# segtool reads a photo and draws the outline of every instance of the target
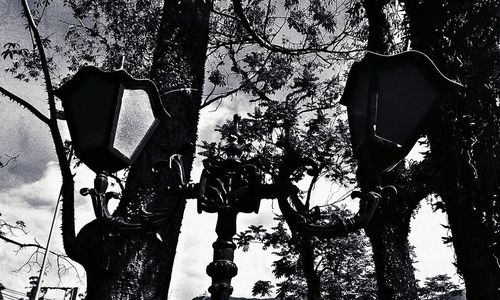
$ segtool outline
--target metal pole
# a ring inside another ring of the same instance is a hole
[[[37,300],[41,288],[42,280],[44,273],[44,271],[48,254],[50,250],[51,239],[54,226],[58,213],[60,200],[62,195],[62,187],[56,203],[55,210],[53,216],[52,223],[50,229],[49,234],[46,245],[46,249],[43,258],[40,271],[39,273],[36,291],[34,296],[34,300]]]
[[[237,275],[238,269],[236,265],[233,261],[234,257],[234,250],[237,248],[232,239],[236,231],[236,220],[237,212],[229,207],[224,207],[218,214],[216,230],[218,236],[217,240],[213,245],[214,250],[213,261],[207,267],[206,272],[212,279],[212,284],[208,289],[211,294],[211,300],[229,300],[230,295],[232,294],[233,288],[231,285],[231,279]]]
[[[36,291],[34,295],[34,300],[37,300],[40,292],[43,276],[48,254],[49,254],[52,235],[53,230],[58,213],[59,209],[59,203],[60,203],[63,191],[63,190],[62,186],[56,203],[56,204],[50,229],[46,245],[45,251],[42,262],[41,267],[38,278]],[[71,164],[71,160],[73,155],[73,150],[71,147],[68,156],[68,160]]]

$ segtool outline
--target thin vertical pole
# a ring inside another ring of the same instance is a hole
[[[231,279],[237,275],[238,269],[234,261],[234,251],[237,247],[232,240],[234,235],[236,234],[236,223],[237,211],[236,211],[229,207],[223,207],[218,213],[216,232],[218,236],[217,240],[213,244],[214,251],[213,260],[207,267],[206,272],[212,279],[212,284],[208,290],[211,294],[211,300],[229,300],[231,293],[232,295],[233,288],[231,285]]]
[[[56,204],[51,225],[47,241],[44,255],[42,261],[41,267],[38,278],[36,291],[34,295],[34,300],[37,300],[40,292],[41,287],[44,274],[44,271],[48,255],[50,252],[50,248],[52,236],[53,231],[56,219],[58,215],[59,207],[59,205],[61,201],[63,191],[63,187],[61,187],[59,195]],[[72,159],[73,154],[73,150],[71,146],[68,156],[68,160],[70,164]]]
[[[58,214],[59,208],[59,204],[61,199],[62,193],[62,189],[61,187],[61,191],[59,194],[58,199],[56,203],[55,210],[53,216],[52,222],[49,233],[46,245],[45,251],[42,262],[41,267],[38,278],[36,291],[33,300],[37,300],[40,292],[42,281],[44,275],[44,271],[46,263],[47,257],[50,251],[50,249],[52,234],[56,219]]]

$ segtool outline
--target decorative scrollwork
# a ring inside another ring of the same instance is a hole
[[[204,167],[200,180],[198,202],[198,213],[203,211],[211,213],[217,212],[224,207],[231,207],[239,212],[249,213],[253,212],[257,213],[260,205],[260,199],[257,193],[258,187],[263,181],[261,172],[256,166],[250,163],[227,160],[206,159],[203,163]]]
[[[120,199],[120,194],[115,192],[106,192],[108,185],[107,175],[104,172],[96,175],[94,182],[94,188],[84,188],[80,190],[80,194],[84,196],[91,195],[94,212],[97,220],[110,228],[124,230],[124,229],[133,230],[156,229],[163,224],[164,214],[160,212],[156,213],[150,213],[143,209],[142,208],[137,218],[140,221],[134,222],[130,222],[119,216],[113,216],[109,211],[108,206],[110,199]]]
[[[316,224],[322,217],[318,206],[309,209],[309,201],[311,190],[308,191],[306,202],[302,202],[300,194],[302,193],[292,182],[291,175],[299,171],[306,172],[315,179],[318,175],[318,167],[314,161],[306,158],[289,161],[288,164],[281,167],[280,183],[281,191],[277,196],[279,206],[284,218],[292,231],[305,233],[322,238],[334,238],[344,236],[350,233],[369,226],[372,219],[381,200],[391,198],[395,196],[397,192],[394,186],[388,186],[364,193],[360,191],[355,191],[351,194],[351,198],[360,198],[360,208],[358,212],[355,216],[348,218],[339,218],[333,223],[326,225]]]

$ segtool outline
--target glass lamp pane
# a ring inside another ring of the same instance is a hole
[[[415,65],[406,64],[393,68],[384,69],[378,73],[378,99],[377,106],[376,135],[381,138],[385,139],[404,147],[409,143],[413,143],[410,139],[414,138],[416,130],[419,128],[431,109],[438,97],[438,92],[428,81],[421,70]]]
[[[139,89],[132,90],[130,89],[125,89],[122,96],[120,112],[118,117],[113,147],[129,159],[131,158],[138,147],[153,124],[155,120],[152,109],[149,96],[146,91]]]

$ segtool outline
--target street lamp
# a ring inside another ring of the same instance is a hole
[[[117,197],[116,193],[106,193],[108,175],[131,165],[139,155],[161,120],[167,119],[168,114],[163,108],[157,88],[152,81],[144,79],[136,79],[122,69],[106,72],[90,65],[79,70],[68,82],[55,91],[55,95],[62,100],[62,104],[73,144],[73,149],[80,160],[96,173],[96,178],[94,182],[94,189],[82,189],[81,193],[92,197],[96,217],[115,225],[128,226],[123,220],[111,216],[107,208],[108,199]]]
[[[407,155],[422,133],[429,120],[435,115],[447,92],[459,85],[445,77],[425,54],[417,51],[408,51],[396,55],[388,56],[367,52],[362,60],[354,63],[350,71],[344,92],[340,103],[347,106],[349,124],[354,155],[359,164],[359,176],[364,182],[359,183],[363,189],[369,189],[378,185],[378,177],[382,173],[390,170]]]
[[[75,151],[80,160],[96,173],[105,172],[112,173],[131,165],[137,157],[158,125],[160,120],[166,114],[162,107],[157,89],[152,81],[143,79],[135,79],[122,69],[110,72],[105,72],[95,67],[88,66],[81,69],[72,79],[56,90],[55,95],[61,99]]]
[[[443,102],[450,91],[458,89],[460,85],[445,77],[425,54],[417,51],[408,51],[396,55],[388,56],[368,52],[362,60],[353,64],[348,77],[344,93],[340,102],[347,107],[348,117],[354,156],[358,161],[358,180],[361,191],[352,192],[352,198],[360,198],[360,210],[354,217],[342,220],[326,226],[314,224],[314,218],[319,212],[301,210],[298,194],[281,195],[278,199],[283,216],[291,226],[309,234],[324,238],[332,238],[345,235],[368,225],[375,212],[380,199],[393,197],[397,192],[393,186],[380,187],[380,175],[390,170],[407,155]],[[313,164],[311,161],[297,164],[294,169]],[[295,209],[290,205],[289,200],[294,203]]]

